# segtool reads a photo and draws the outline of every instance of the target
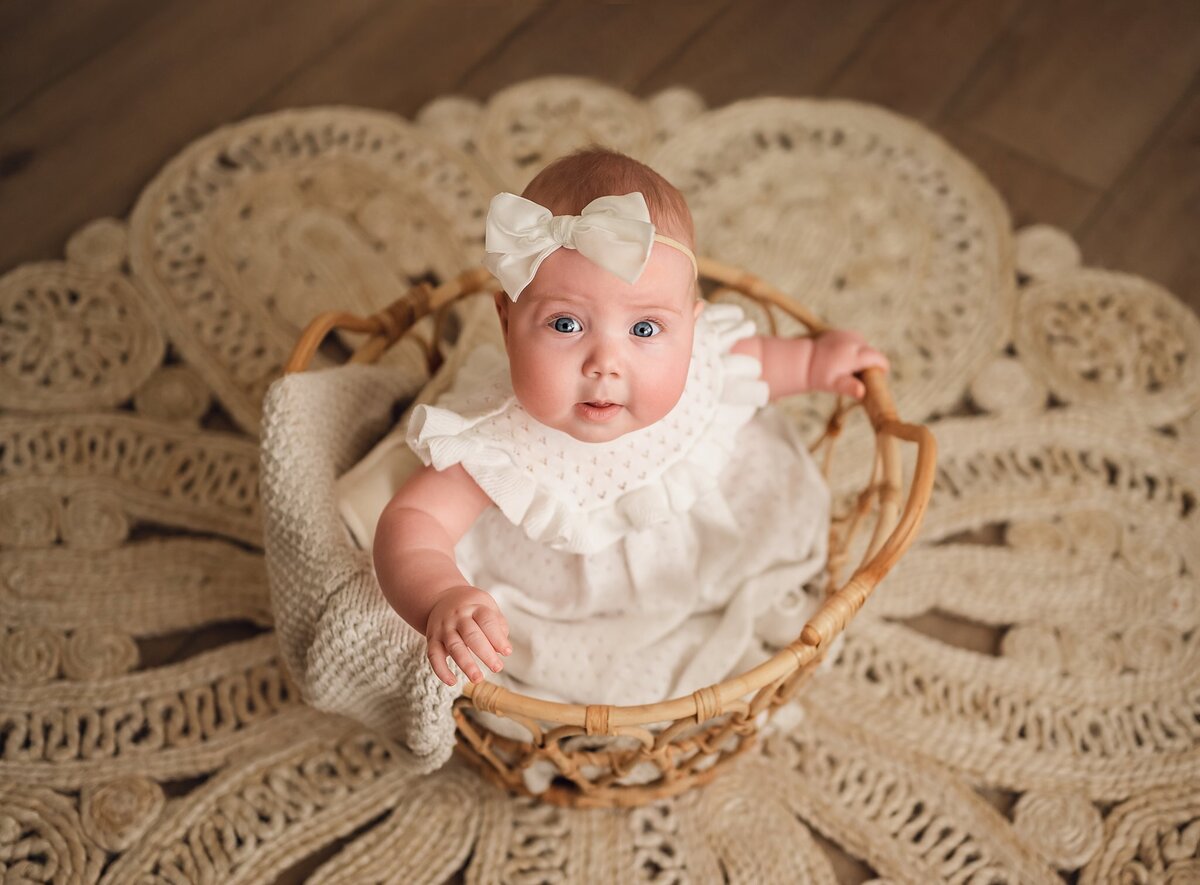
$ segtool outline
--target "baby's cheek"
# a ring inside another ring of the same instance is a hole
[[[689,365],[688,361],[676,362],[655,381],[649,381],[641,386],[639,393],[641,419],[646,424],[654,423],[667,415],[680,399],[686,382]]]
[[[564,379],[560,367],[548,364],[536,365],[525,363],[512,365],[512,377],[514,392],[522,406],[532,415],[545,423],[549,423],[544,419],[555,416],[562,409],[565,396],[563,391]]]
[[[652,423],[660,420],[668,414],[678,401],[682,392],[682,387],[675,388],[663,385],[653,388],[649,396],[647,423]]]

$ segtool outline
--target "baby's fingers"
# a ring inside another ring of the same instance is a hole
[[[502,663],[491,643],[473,620],[464,624],[460,629],[460,633],[470,650],[482,661],[496,673],[502,668]],[[472,675],[472,681],[476,681]]]
[[[885,372],[889,371],[890,365],[886,357],[880,352],[868,346],[864,346],[859,351],[856,358],[857,366],[856,371],[871,367],[878,368]]]
[[[460,668],[474,684],[483,680],[482,672],[476,663],[472,653],[459,634],[454,634],[448,639],[446,647],[450,655]]]
[[[838,394],[860,399],[865,395],[865,385],[852,375],[845,375],[837,380],[834,384],[833,391]]]
[[[511,644],[508,639],[508,625],[503,616],[497,612],[485,610],[476,614],[475,619],[490,643],[492,647],[505,656],[512,652]]]
[[[447,663],[447,652],[444,644],[439,640],[433,640],[428,643],[428,658],[435,673],[443,682],[452,687],[457,684],[457,677],[453,675]]]

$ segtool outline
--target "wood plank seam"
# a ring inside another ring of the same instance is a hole
[[[955,122],[952,118],[955,107],[974,85],[977,80],[989,67],[1006,38],[1026,18],[1038,0],[1025,0],[993,38],[986,48],[979,54],[974,63],[959,82],[957,86],[947,98],[938,112],[931,121],[939,124]],[[970,127],[974,133],[978,131],[974,127]]]
[[[513,27],[502,39],[495,43],[490,51],[483,54],[456,79],[452,91],[461,91],[464,85],[475,72],[492,60],[502,54],[506,47],[518,36],[526,30],[550,7],[554,4],[555,0],[547,0]]]
[[[718,8],[700,25],[661,60],[642,76],[635,84],[636,94],[641,97],[645,97],[647,83],[653,80],[660,70],[667,68],[683,55],[687,50],[691,43],[704,35],[713,24],[737,4],[737,0],[730,0]]]
[[[115,36],[111,41],[95,45],[86,55],[78,59],[76,63],[65,69],[56,76],[46,81],[19,99],[0,115],[0,121],[21,110],[28,104],[64,80],[75,75],[98,56],[112,50],[128,40],[131,32]],[[162,15],[168,7],[164,3],[150,20]]]
[[[273,97],[288,86],[309,65],[318,63],[354,36],[361,28],[365,26],[379,9],[387,4],[389,0],[376,0],[376,2],[357,19],[340,33],[293,70],[282,80],[275,83],[251,105],[243,111],[243,116],[249,116],[263,112],[267,109]]]
[[[1113,180],[1109,187],[1101,191],[1099,199],[1073,233],[1077,240],[1086,237],[1133,176],[1137,174],[1142,165],[1159,145],[1184,112],[1193,96],[1200,87],[1200,74],[1197,74],[1183,91],[1171,108],[1158,122],[1154,129],[1121,171]]]
[[[872,40],[877,32],[883,28],[888,22],[898,14],[902,4],[902,0],[893,0],[889,7],[881,13],[878,17],[861,35],[857,43],[846,55],[839,64],[835,66],[818,87],[816,91],[816,95],[827,95],[843,73],[856,61]]]

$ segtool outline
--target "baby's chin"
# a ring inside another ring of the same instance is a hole
[[[591,443],[606,443],[611,442],[639,428],[637,427],[621,430],[604,427],[600,428],[594,427],[585,427],[583,428],[560,428],[565,433],[582,442]]]

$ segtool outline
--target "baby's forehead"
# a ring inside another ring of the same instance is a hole
[[[547,279],[546,284],[535,288],[531,287],[521,295],[519,302],[529,309],[556,307],[564,305],[588,309],[638,310],[642,311],[657,310],[682,314],[686,312],[694,300],[693,288],[689,285],[676,285],[637,289],[616,285],[556,285],[554,281]]]
[[[585,293],[552,290],[535,295],[527,299],[523,295],[520,299],[529,310],[568,308],[591,311],[600,310],[627,312],[664,312],[683,315],[687,303],[680,297],[664,297],[660,295],[640,295],[625,293]]]
[[[520,301],[531,303],[558,300],[576,301],[582,304],[653,306],[681,311],[694,300],[694,278],[688,266],[683,273],[672,255],[663,256],[656,249],[638,280],[629,285],[573,250],[561,249],[550,255],[542,262],[529,286],[521,296]]]

